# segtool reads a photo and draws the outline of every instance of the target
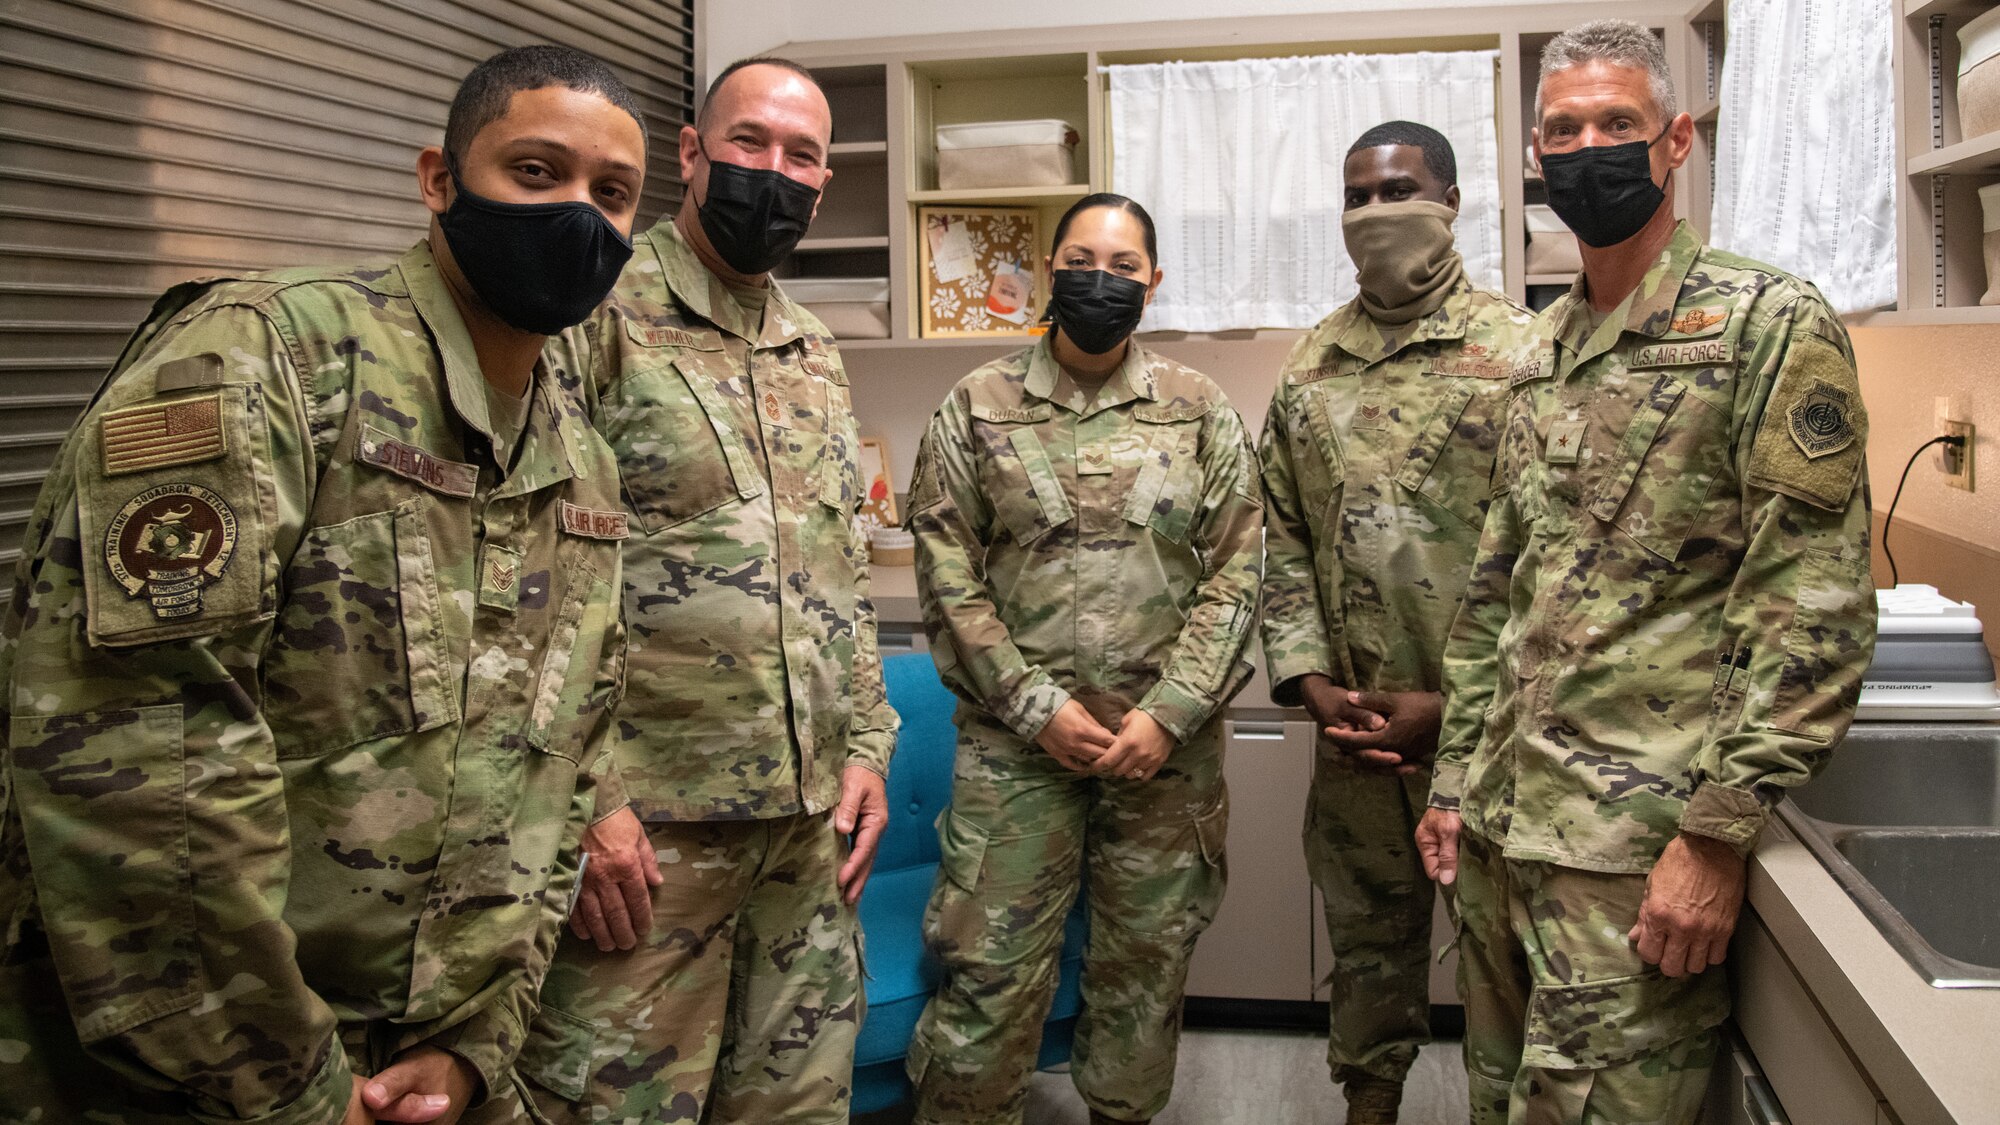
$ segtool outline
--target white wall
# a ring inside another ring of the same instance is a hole
[[[1211,0],[1104,0],[1081,5],[1072,0],[1008,0],[1004,3],[982,3],[971,0],[704,0],[696,22],[701,46],[697,63],[705,75],[734,59],[792,42],[1199,19],[1390,10],[1419,6],[1410,0],[1233,0],[1223,11]],[[1424,8],[1481,7],[1517,3],[1521,0],[1420,0]],[[1584,4],[1589,0],[1543,0],[1547,3]]]
[[[795,39],[792,33],[794,7],[817,6],[797,4],[792,0],[696,0],[696,66],[698,83],[704,91],[711,76],[731,61],[766,51]],[[855,6],[869,8],[884,6],[875,0],[867,0]],[[910,4],[912,8],[929,8],[928,4]]]

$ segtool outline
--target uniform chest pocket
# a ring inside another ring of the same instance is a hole
[[[1073,507],[1033,426],[1021,425],[982,425],[985,450],[984,484],[997,518],[1015,544],[1031,544],[1053,529],[1070,522],[1074,515]]]
[[[1334,395],[1331,380],[1305,387],[1301,416],[1294,420],[1294,456],[1305,514],[1309,517],[1329,516],[1332,508],[1339,503],[1345,480],[1345,457],[1333,419],[1333,409],[1328,400]]]
[[[734,411],[721,383],[728,378],[722,353],[694,353],[650,369],[634,372],[622,381],[606,433],[618,457],[626,503],[640,527],[648,534],[658,533],[737,501],[755,498],[763,493],[762,476],[749,450],[737,418],[754,419],[749,411]]]
[[[606,635],[619,609],[608,579],[603,578],[587,557],[580,554],[566,569],[559,612],[552,621],[536,682],[525,735],[531,745],[573,762],[579,760],[584,739],[597,715],[612,704],[615,685],[598,681]],[[607,559],[607,569],[615,569],[615,559]]]
[[[856,515],[864,498],[865,483],[861,478],[859,441],[851,419],[835,424],[829,419],[830,427],[824,438],[819,470],[819,497],[823,505],[839,518],[846,519]]]
[[[1593,517],[1618,529],[1648,551],[1668,561],[1675,561],[1702,513],[1711,487],[1728,463],[1732,442],[1712,411],[1697,398],[1688,397],[1686,385],[1669,375],[1660,374],[1639,404],[1597,488],[1588,496],[1588,510]]]
[[[1477,397],[1472,388],[1459,381],[1444,393],[1421,427],[1395,480],[1401,488],[1419,495],[1460,522],[1473,527],[1482,527],[1491,493],[1492,468],[1500,432],[1487,411],[1473,406]]]
[[[287,593],[263,668],[265,715],[281,758],[311,757],[364,742],[427,730],[455,721],[458,715],[432,549],[424,515],[431,501],[421,496],[388,510],[309,530],[285,575]]]
[[[1147,440],[1123,515],[1128,522],[1145,526],[1172,543],[1187,544],[1202,491],[1198,460],[1200,421],[1179,420],[1171,422],[1141,423],[1138,430]]]

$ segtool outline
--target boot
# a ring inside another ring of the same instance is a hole
[[[1344,1093],[1347,1106],[1346,1125],[1396,1125],[1403,1088],[1403,1083],[1375,1077],[1361,1077],[1344,1083]]]

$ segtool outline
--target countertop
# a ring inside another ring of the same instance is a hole
[[[2000,1039],[2000,989],[1941,989],[1930,986],[1886,940],[1820,862],[1781,820],[1773,819],[1752,856],[1747,898],[1817,1003],[1903,1125],[1962,1125],[2000,1121],[2000,1067],[1994,1066],[1994,1043]]]

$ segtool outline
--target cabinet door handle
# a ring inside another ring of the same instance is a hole
[[[1281,721],[1248,721],[1240,720],[1233,723],[1233,733],[1235,737],[1250,740],[1282,741],[1285,736],[1285,724]]]
[[[1768,1081],[1761,1075],[1744,1075],[1742,1106],[1754,1125],[1791,1125]]]

